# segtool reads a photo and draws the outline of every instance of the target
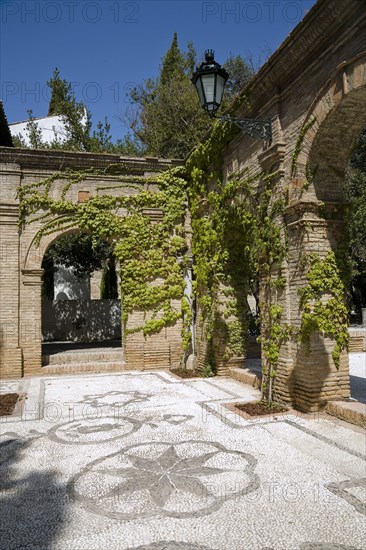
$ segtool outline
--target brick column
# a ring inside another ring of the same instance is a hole
[[[12,204],[0,203],[0,291],[1,295],[0,304],[0,378],[18,378],[22,376],[22,356],[21,349],[19,345],[19,250],[18,217],[19,212],[17,204]]]
[[[328,337],[319,333],[312,333],[309,349],[304,345],[295,342],[286,348],[289,369],[287,373],[287,379],[279,378],[279,393],[288,394],[296,407],[307,412],[317,410],[331,400],[345,399],[350,396],[349,365],[347,352],[342,352],[339,369],[337,369],[332,358],[332,353],[335,344],[333,340]],[[325,204],[326,214],[324,219],[318,217],[318,203],[303,203],[299,201],[288,207],[289,249],[290,315],[292,326],[299,327],[301,318],[299,290],[307,285],[306,270],[302,260],[312,253],[316,253],[320,258],[324,258],[330,249],[335,249],[342,236],[342,217],[331,203]]]
[[[24,366],[24,376],[39,374],[42,366],[42,337],[41,314],[41,294],[43,269],[22,269],[22,282],[20,292],[20,309],[21,313],[20,330],[20,342],[23,350]]]

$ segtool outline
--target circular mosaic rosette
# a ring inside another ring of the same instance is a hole
[[[242,497],[258,489],[259,485],[259,478],[254,472],[257,461],[252,455],[239,451],[229,450],[219,443],[200,441],[187,441],[175,444],[166,442],[159,443],[151,442],[126,447],[117,452],[91,462],[69,482],[69,496],[92,512],[115,519],[127,519],[163,515],[179,518],[204,516],[218,510],[226,501]]]

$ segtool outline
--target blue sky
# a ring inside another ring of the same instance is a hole
[[[127,132],[117,117],[128,107],[126,96],[130,88],[147,78],[157,75],[162,58],[171,44],[173,33],[177,31],[180,48],[184,49],[191,40],[201,56],[208,47],[214,49],[217,61],[223,63],[230,53],[246,56],[250,53],[256,64],[265,62],[268,53],[275,50],[314,4],[316,0],[247,0],[237,1],[159,0],[98,0],[0,0],[0,93],[9,122],[27,119],[27,109],[32,109],[35,117],[47,115],[49,96],[46,82],[57,65],[62,77],[73,83],[77,99],[82,100],[91,111],[94,125],[108,115],[114,140]]]

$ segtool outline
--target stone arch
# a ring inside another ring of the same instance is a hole
[[[20,341],[23,352],[23,375],[30,375],[40,374],[42,370],[42,288],[43,281],[42,279],[43,273],[42,262],[49,247],[61,237],[73,233],[81,231],[76,223],[74,226],[70,226],[66,229],[60,229],[49,234],[42,236],[38,243],[37,235],[39,228],[35,229],[33,233],[28,247],[25,253],[22,263],[20,293]],[[57,218],[62,220],[62,217]]]
[[[32,375],[41,373],[42,361],[42,278],[43,273],[42,262],[45,254],[50,245],[61,236],[70,232],[75,231],[77,227],[66,230],[60,230],[41,237],[39,245],[37,241],[37,230],[34,231],[29,245],[21,262],[20,306],[19,308],[20,322],[19,339],[23,354],[23,376]],[[25,237],[20,236],[20,244]]]
[[[308,173],[307,167],[314,169],[319,164],[324,164],[325,159],[329,158],[333,140],[341,135],[343,148],[337,147],[337,154],[332,157],[328,164],[336,168],[345,167],[354,141],[366,124],[366,50],[351,59],[340,64],[334,73],[322,87],[307,112],[302,127],[306,129],[305,134],[300,138],[299,149],[292,167],[291,177],[306,180]]]
[[[290,186],[297,193],[290,193],[287,213],[289,236],[289,290],[291,305],[291,324],[299,326],[301,316],[299,290],[307,284],[305,258],[314,253],[324,258],[328,251],[336,249],[342,241],[343,231],[344,181],[346,168],[351,155],[352,148],[361,131],[366,125],[366,51],[341,64],[319,92],[308,110],[302,128],[306,129],[295,155],[298,161],[293,163]],[[314,334],[310,343],[310,353],[300,344],[293,349],[291,374],[288,381],[291,400],[304,410],[311,410],[323,402],[349,397],[349,376],[348,353],[342,354],[339,370],[335,367],[332,357],[334,342],[326,335]]]
[[[41,238],[38,244],[37,239],[37,231],[33,237],[25,255],[23,269],[26,270],[40,270],[42,266],[43,259],[50,245],[61,237],[68,234],[76,232],[79,230],[76,224],[75,227],[71,227],[68,229],[61,229],[41,237]],[[59,217],[60,221],[62,220],[62,217]]]

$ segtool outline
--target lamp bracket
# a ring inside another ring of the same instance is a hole
[[[217,116],[214,118],[217,118],[224,122],[231,122],[235,124],[245,133],[249,135],[253,138],[261,141],[265,140],[272,141],[272,125],[271,120],[263,121],[256,120],[245,118],[237,118],[226,116]]]

